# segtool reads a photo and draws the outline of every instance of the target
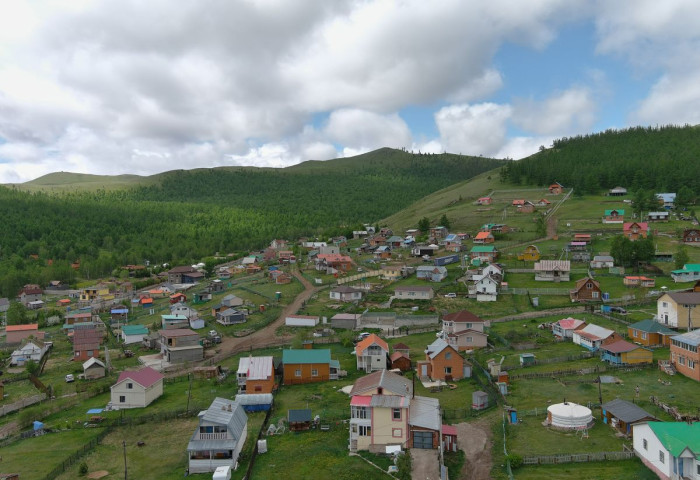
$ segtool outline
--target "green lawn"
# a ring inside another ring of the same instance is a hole
[[[596,462],[584,463],[574,463],[558,465],[528,466],[521,467],[513,472],[515,480],[539,480],[545,478],[564,480],[612,479],[619,480],[656,480],[658,477],[642,464],[641,460],[636,459],[621,461]]]

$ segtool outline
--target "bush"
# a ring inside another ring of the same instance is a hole
[[[398,457],[397,463],[398,471],[398,478],[401,480],[411,480],[412,461],[410,451],[407,451]]]
[[[79,473],[81,476],[85,476],[88,472],[88,466],[86,462],[82,462],[79,466]]]
[[[509,461],[512,469],[515,469],[520,467],[523,463],[523,459],[521,455],[511,453],[506,456],[506,461]]]

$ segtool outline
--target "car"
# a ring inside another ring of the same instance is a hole
[[[627,314],[627,310],[622,307],[614,306],[613,305],[610,309],[611,312],[622,314]]]
[[[457,294],[453,292],[449,292],[451,293],[444,294],[445,298],[457,298]]]
[[[74,382],[75,378],[73,374],[67,374],[65,377],[65,381],[68,383],[70,383]]]

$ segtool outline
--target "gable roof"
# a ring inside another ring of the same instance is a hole
[[[190,329],[173,329],[171,330],[159,330],[159,334],[164,337],[169,338],[188,336],[198,336],[197,332]]]
[[[481,231],[475,236],[474,240],[482,240],[490,238],[494,237],[492,236],[494,235],[490,232],[486,231]]]
[[[403,343],[397,343],[393,345],[393,349],[396,350],[410,350],[410,347]]]
[[[124,371],[120,373],[118,380],[115,384],[116,385],[125,380],[130,379],[145,388],[148,388],[164,378],[164,376],[159,372],[149,367],[145,367],[136,371]]]
[[[629,230],[634,226],[632,225],[636,225],[642,230],[649,230],[648,223],[644,222],[630,222],[628,223],[624,223],[623,226],[623,230],[625,231]]]
[[[605,216],[609,216],[612,215],[613,212],[616,212],[617,215],[623,215],[625,214],[625,210],[623,209],[611,209],[609,210],[605,210],[604,213]]]
[[[374,344],[378,345],[381,348],[388,353],[389,349],[388,344],[378,336],[375,334],[370,334],[356,345],[356,353],[359,357],[367,348]]]
[[[473,253],[491,253],[496,251],[496,247],[492,245],[485,246],[479,245],[471,248],[470,252]]]
[[[604,262],[613,262],[614,260],[615,259],[611,256],[607,255],[597,255],[593,257],[593,261]]]
[[[673,340],[680,341],[687,344],[694,346],[700,346],[700,329],[688,332],[681,335],[677,335],[670,338]]]
[[[552,271],[556,270],[563,271],[570,271],[571,269],[569,260],[542,260],[535,263],[534,266],[534,271]]]
[[[441,423],[440,405],[438,399],[429,397],[417,396],[412,399],[409,417],[409,424],[416,427],[424,428],[436,431],[440,430]]]
[[[331,358],[331,353],[330,349],[320,349],[316,350],[312,349],[283,349],[282,364],[315,364],[317,363],[330,364]]]
[[[580,290],[584,285],[588,283],[592,283],[596,288],[600,289],[600,285],[597,281],[592,279],[589,277],[585,277],[577,281],[573,290],[576,291]]]
[[[612,330],[607,329],[594,324],[589,324],[582,329],[578,331],[579,334],[595,340],[599,340],[607,338],[615,332]]]
[[[121,327],[121,328],[124,335],[143,335],[148,334],[148,328],[143,325],[125,325]]]
[[[571,318],[573,317],[569,317],[558,321],[554,323],[557,324],[563,329],[568,330],[575,330],[581,326],[586,324],[586,322],[582,320]]]
[[[264,356],[256,357],[250,356],[240,358],[237,373],[240,374],[245,373],[249,380],[264,380],[271,377],[273,369],[273,356]]]
[[[37,330],[38,330],[38,324],[23,324],[19,325],[7,325],[6,328],[6,332],[28,331]]]
[[[425,352],[431,360],[438,356],[441,352],[447,348],[450,348],[456,352],[456,350],[452,347],[442,338],[438,338],[431,344],[427,346]]]
[[[457,323],[482,323],[486,321],[469,311],[465,310],[460,310],[460,311],[448,314],[443,316],[443,320],[451,321]]]
[[[665,448],[674,456],[679,456],[686,448],[692,451],[696,458],[700,457],[700,422],[696,422],[691,424],[684,422],[651,422],[647,424]]]
[[[380,387],[397,395],[412,396],[413,392],[412,382],[402,376],[386,370],[380,370],[360,378],[356,381],[351,390],[350,396],[361,395],[366,392],[375,390]]]
[[[95,357],[91,357],[91,358],[84,362],[82,365],[83,370],[85,370],[93,366],[94,365],[96,365],[100,367],[105,368],[105,364],[101,361]]]
[[[395,362],[398,359],[403,357],[404,358],[409,359],[409,355],[403,352],[393,352],[395,353],[391,354],[389,358],[391,362]]]
[[[652,415],[635,404],[619,398],[603,404],[602,409],[610,413],[615,417],[628,424],[636,422],[645,419],[656,419]]]
[[[239,441],[244,434],[248,420],[241,402],[218,397],[216,397],[206,411],[200,412],[199,417],[199,424],[206,423],[225,425],[233,438],[231,439],[216,439],[200,440],[196,438],[199,432],[199,428],[196,428],[188,444],[187,450],[235,449]]]
[[[677,332],[668,328],[664,325],[657,322],[651,319],[647,319],[636,323],[628,325],[628,329],[629,328],[649,333],[670,334],[676,334]]]
[[[685,305],[696,305],[700,304],[700,292],[676,292],[672,293],[666,293],[672,300],[678,304]]]
[[[74,331],[73,342],[74,351],[83,350],[94,350],[98,348],[103,338],[103,333],[93,328],[82,328]]]
[[[607,345],[603,345],[600,349],[613,353],[623,353],[632,351],[642,347],[631,343],[624,340],[619,340],[614,342]]]

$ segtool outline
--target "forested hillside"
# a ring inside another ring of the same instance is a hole
[[[544,186],[556,181],[581,193],[592,193],[622,185],[630,191],[645,190],[676,192],[684,185],[694,192],[700,191],[700,130],[697,126],[667,127],[640,127],[617,131],[610,130],[605,132],[556,140],[551,149],[546,149],[528,158],[507,164],[501,171],[501,178],[512,183]]]
[[[31,193],[0,187],[0,213],[6,232],[0,239],[0,296],[14,296],[24,283],[45,283],[51,280],[73,281],[75,277],[94,278],[110,274],[116,266],[149,260],[153,263],[188,263],[217,252],[226,253],[264,247],[274,237],[293,239],[303,235],[327,235],[346,232],[364,221],[372,222],[389,215],[432,192],[502,165],[502,161],[453,155],[423,155],[384,149],[355,158],[324,162],[311,162],[286,169],[223,168],[171,172],[159,175],[157,184],[118,190],[79,191],[68,193]],[[74,272],[68,264],[79,259],[81,264],[79,272]]]

